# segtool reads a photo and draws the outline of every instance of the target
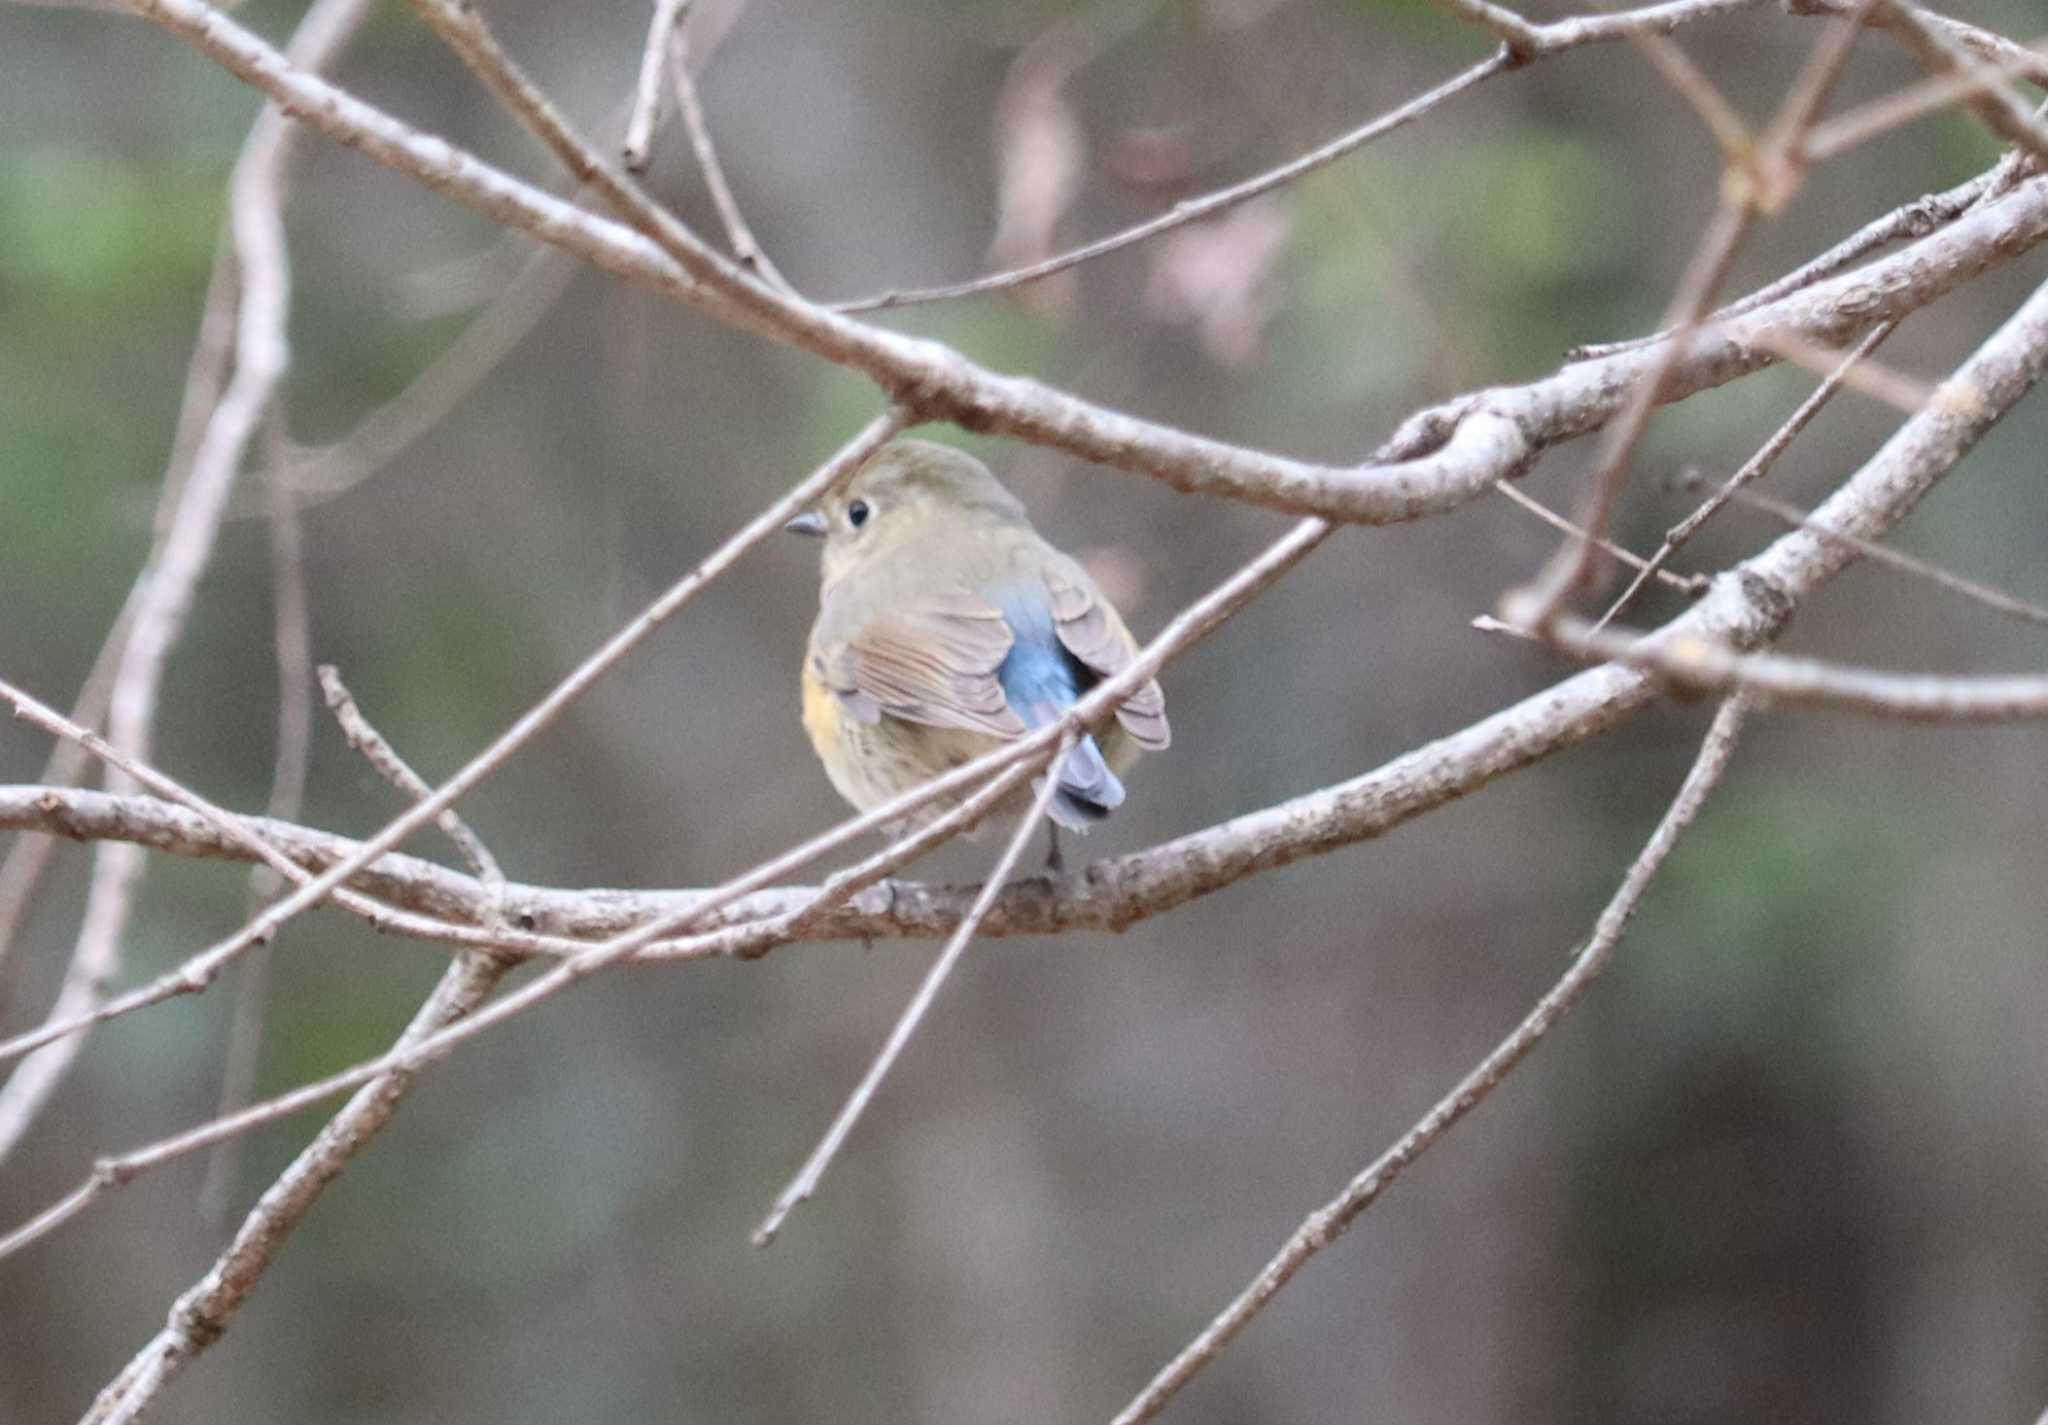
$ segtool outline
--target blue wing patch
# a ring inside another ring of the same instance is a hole
[[[1011,709],[1033,730],[1056,720],[1098,681],[1100,677],[1069,652],[1057,636],[1049,599],[1042,587],[1004,590],[996,599],[1015,641],[995,673]],[[1058,785],[1048,812],[1061,825],[1080,832],[1104,818],[1125,799],[1125,787],[1108,766],[1093,735],[1084,735],[1069,753],[1058,773]]]

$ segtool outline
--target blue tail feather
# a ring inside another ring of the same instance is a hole
[[[1099,679],[1058,641],[1047,601],[1041,592],[1035,598],[1026,596],[1003,599],[1003,611],[1013,633],[1013,646],[996,673],[1008,702],[1029,728],[1037,729],[1059,718]],[[1084,735],[1069,752],[1058,772],[1058,787],[1049,806],[1049,814],[1062,826],[1079,831],[1102,819],[1123,802],[1126,789],[1106,762],[1094,735]]]

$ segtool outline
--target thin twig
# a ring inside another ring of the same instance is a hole
[[[1017,287],[1064,271],[1214,215],[1290,183],[1418,119],[1464,91],[1514,67],[1515,62],[1504,49],[1394,109],[1294,159],[1234,185],[1176,204],[1169,211],[1113,234],[1025,266],[951,284],[896,290],[830,304],[831,311],[851,314],[954,299]]]
[[[1724,199],[1696,248],[1661,324],[1673,329],[1673,334],[1605,434],[1597,459],[1584,478],[1584,491],[1574,518],[1582,534],[1565,539],[1529,589],[1538,626],[1560,612],[1568,600],[1589,582],[1595,570],[1593,541],[1605,537],[1635,452],[1661,399],[1662,389],[1685,352],[1702,315],[1731,266],[1740,242],[1754,219],[1755,209],[1749,203]]]
[[[622,162],[633,173],[643,173],[650,160],[654,135],[662,118],[663,70],[669,56],[668,41],[678,26],[690,0],[654,0],[651,20],[642,52],[634,98],[622,147]]]
[[[1737,489],[1730,493],[1736,503],[1771,514],[1791,527],[1815,531],[1831,541],[1844,543],[1866,557],[1925,580],[1976,603],[2038,626],[2048,626],[2048,607],[2022,599],[1886,545],[1817,524],[1809,513],[1787,502],[1756,491]]]
[[[225,1332],[291,1232],[348,1162],[382,1130],[413,1082],[414,1075],[395,1070],[368,1083],[343,1106],[261,1197],[211,1270],[172,1303],[167,1324],[110,1383],[81,1421],[81,1425],[128,1425],[139,1418],[184,1365],[211,1346]],[[510,966],[483,953],[469,952],[452,962],[395,1045],[401,1048],[460,1020],[486,999]]]
[[[2048,122],[2043,121],[1996,68],[1977,58],[1966,45],[1921,8],[1904,0],[1877,0],[1870,12],[1873,22],[1890,32],[1913,57],[1935,77],[1960,74],[1980,79],[1960,99],[1991,131],[2029,153],[2037,162],[2048,163]]]
[[[412,1083],[412,1075],[398,1072],[371,1081],[333,1118],[260,1199],[212,1270],[174,1303],[167,1325],[103,1390],[84,1420],[112,1425],[137,1419],[178,1369],[221,1337],[291,1232],[349,1160],[383,1129]],[[512,959],[471,951],[453,961],[394,1047],[403,1048],[458,1020],[481,1003],[512,966]],[[426,792],[426,787],[341,690],[348,709],[349,740],[387,777],[394,775],[402,789]],[[503,886],[494,857],[463,827],[478,877]]]
[[[1766,652],[1739,652],[1716,640],[1694,636],[1645,636],[1641,631],[1612,628],[1597,632],[1589,622],[1566,617],[1544,632],[1525,624],[1521,628],[1573,656],[1594,661],[1618,661],[1651,672],[1679,691],[1704,694],[1751,693],[1779,703],[1862,714],[1883,719],[1930,723],[2000,723],[2048,719],[2048,675],[1997,677],[1897,673]]]
[[[350,746],[366,759],[387,781],[414,801],[425,800],[434,790],[365,718],[334,665],[322,665],[316,670],[323,696]],[[487,888],[502,896],[505,880],[502,870],[484,842],[451,806],[436,816],[435,823]]]
[[[367,413],[338,441],[317,449],[291,451],[282,471],[303,505],[321,504],[359,486],[446,418],[491,372],[495,371],[567,290],[582,268],[557,248],[541,247],[526,256],[520,268],[483,309],[472,316],[452,341],[396,395]]]
[[[1403,105],[1281,165],[1239,183],[1178,203],[1166,213],[1030,265],[955,283],[898,290],[832,304],[833,312],[854,313],[953,299],[1012,288],[1053,275],[1219,213],[1289,183],[1402,127],[1467,89],[1525,63],[1587,44],[1619,41],[1643,33],[1665,33],[1691,22],[1754,7],[1761,0],[1678,0],[1616,15],[1590,16],[1537,25],[1487,0],[1446,0],[1451,6],[1505,39],[1502,50]]]
[[[2034,56],[2016,42],[1987,29],[1933,11],[1922,11],[1933,25],[1965,49],[1993,65],[2012,65],[2031,57],[2031,66],[2016,67],[2018,72],[2035,84],[2048,87],[2048,59]],[[1858,0],[1786,0],[1785,8],[1789,14],[1827,17],[1845,16],[1862,7]],[[1877,25],[1882,22],[1874,17],[1866,17],[1865,25]]]
[[[1490,1095],[1573,1007],[1608,965],[1652,880],[1725,772],[1737,743],[1746,710],[1743,699],[1724,701],[1683,784],[1567,970],[1517,1026],[1408,1131],[1347,1184],[1343,1192],[1309,1216],[1256,1277],[1114,1417],[1113,1425],[1137,1425],[1152,1418],[1233,1340],[1313,1257],[1337,1238],[1398,1179],[1401,1173]]]
[[[1326,522],[1303,520],[1254,560],[1179,615],[1121,671],[1097,685],[1061,718],[766,862],[677,910],[589,947],[471,1017],[400,1052],[394,1052],[118,1157],[99,1160],[85,1188],[0,1239],[0,1259],[21,1249],[66,1222],[102,1194],[165,1162],[284,1117],[387,1072],[417,1069],[453,1050],[459,1043],[659,940],[707,919],[746,894],[775,881],[865,832],[899,821],[938,797],[956,795],[993,773],[1040,766],[1057,741],[1112,714],[1125,698],[1158,673],[1166,661],[1220,625],[1318,546],[1333,530]],[[799,924],[832,894],[849,895],[911,854],[970,826],[999,803],[991,787],[954,808],[930,826],[827,884],[813,904],[793,911],[790,923]],[[352,874],[373,859],[374,840],[321,875],[321,880]]]
[[[580,271],[579,265],[557,246],[530,247],[527,236],[514,230],[500,237],[505,253],[472,254],[466,262],[499,258],[518,265],[445,348],[395,395],[360,418],[339,440],[318,449],[299,448],[291,452],[288,475],[304,507],[324,503],[368,480],[444,419],[507,357],[565,293]],[[621,132],[627,117],[623,107],[604,125],[607,133]],[[579,187],[567,194],[571,203],[585,203],[587,194]]]
[[[800,1170],[778,1196],[750,1238],[756,1247],[771,1243],[791,1211],[812,1197],[829,1167],[958,962],[1041,822],[1059,785],[1058,770],[1075,741],[1071,733],[1058,743],[1028,814],[1021,819],[965,917],[933,963],[870,1066]]]
[[[1706,575],[1680,575],[1658,566],[1611,540],[1603,538],[1596,542],[1601,550],[1625,565],[1637,570],[1640,580],[1654,576],[1671,587],[1690,596],[1704,591],[1711,581]],[[1500,493],[1553,528],[1577,538],[1588,538],[1583,529],[1511,484],[1502,480],[1496,485]]]
[[[738,263],[793,297],[797,292],[767,256],[744,217],[729,184],[715,146],[694,77],[686,23],[679,21],[669,35],[670,70],[676,101],[696,159]]]
[[[29,835],[17,839],[0,865],[0,1012],[6,1008],[12,986],[10,959],[21,921],[56,845],[48,837]],[[110,629],[74,701],[69,717],[81,724],[96,725],[102,720],[111,691],[114,672],[131,623],[131,609],[140,595],[140,586],[132,586],[126,603]],[[39,781],[46,786],[74,786],[91,761],[82,748],[71,741],[59,741],[46,760]]]
[[[300,815],[309,768],[312,725],[312,672],[310,614],[302,531],[294,496],[274,475],[264,483],[272,504],[269,538],[273,588],[273,632],[278,689],[278,711],[271,786],[265,815],[279,821],[295,821]],[[270,948],[260,947],[245,960],[236,986],[216,1113],[227,1113],[247,1102],[253,1090],[262,1041],[269,977]],[[209,1159],[198,1198],[201,1216],[222,1223],[240,1173],[239,1140],[219,1145]],[[250,875],[248,914],[253,914],[287,882],[268,866],[257,866]],[[273,412],[265,441],[272,458],[283,443],[281,425]]]
[[[1668,531],[1658,551],[1650,557],[1648,565],[1598,619],[1594,627],[1604,627],[1631,605],[1646,583],[1649,570],[1659,570],[1738,490],[1764,477],[1789,446],[1846,383],[1855,364],[1869,356],[1896,328],[1897,322],[1888,322],[1872,330],[1832,373],[1825,378],[1747,461],[1736,470],[1716,493]]]
[[[1950,223],[1974,206],[1992,187],[1994,174],[1988,171],[1956,187],[1921,197],[1874,220],[1826,251],[1765,286],[1718,309],[1702,320],[1702,326],[1713,328],[1839,274],[1884,247],[1900,241],[1924,238]],[[1644,336],[1618,341],[1577,346],[1565,352],[1565,363],[1591,362],[1642,349],[1670,340],[1676,332],[1666,327]]]
[[[1889,96],[1871,101],[1814,127],[1800,148],[1803,161],[1809,164],[1824,162],[1889,131],[1948,109],[1959,101],[1979,96],[2006,79],[2037,71],[2044,61],[2043,42],[2039,41],[2020,54],[1967,72],[1960,71],[1924,79]]]
[[[1037,382],[990,371],[940,343],[855,322],[756,282],[627,185],[575,134],[549,129],[576,175],[609,174],[606,201],[634,209],[633,227],[597,218],[400,121],[294,65],[204,0],[128,0],[132,6],[238,76],[294,107],[309,125],[489,216],[729,323],[863,373],[888,392],[914,392],[922,415],[1051,447],[1188,492],[1213,494],[1354,523],[1392,524],[1460,508],[1549,446],[1608,423],[1654,354],[1632,353],[1572,367],[1530,385],[1469,393],[1412,416],[1363,467],[1316,464],[1222,442],[1098,406]],[[1861,272],[1835,277],[1700,338],[1664,385],[1662,399],[1675,400],[1757,369],[1769,359],[1741,346],[1742,333],[1764,326],[1791,326],[1820,341],[1848,341],[1877,322],[1914,309],[2048,237],[2048,190],[2027,179],[1996,201]],[[1645,23],[1643,11],[1622,16],[1557,22],[1559,42],[1591,42]],[[1709,12],[1688,0],[1654,10],[1678,23]],[[447,21],[467,29],[474,15]]]
[[[1840,372],[1842,386],[1909,415],[1923,409],[1933,396],[1933,385],[1866,356],[1859,356],[1788,333],[1767,333],[1760,338],[1760,344],[1786,362],[1827,378]]]
[[[1740,174],[1750,181],[1724,181],[1719,207],[1696,248],[1660,326],[1672,328],[1674,334],[1606,431],[1575,520],[1594,539],[1605,536],[1636,450],[1670,378],[1732,264],[1740,242],[1760,213],[1778,211],[1798,181],[1792,156],[1846,62],[1859,25],[1853,19],[1835,22],[1823,33],[1780,106],[1754,163],[1729,168],[1730,179]],[[1593,544],[1589,539],[1567,538],[1531,586],[1517,596],[1532,617],[1520,620],[1541,627],[1587,584],[1595,569]]]
[[[297,127],[288,124],[280,107],[266,104],[251,129],[230,179],[229,218],[239,282],[234,374],[209,416],[169,523],[138,581],[147,587],[134,604],[134,621],[116,669],[107,716],[109,742],[140,760],[148,758],[163,673],[180,639],[248,445],[266,413],[289,360],[284,331],[291,289],[282,210]],[[138,848],[109,845],[98,849],[72,960],[48,1017],[68,1021],[98,1006],[119,970],[121,943],[145,862]],[[16,1145],[73,1063],[83,1041],[72,1035],[17,1068],[0,1089],[0,1160]],[[315,72],[339,53],[370,7],[370,0],[321,0],[306,12],[289,45],[288,61]],[[108,790],[125,791],[128,785],[110,777]]]

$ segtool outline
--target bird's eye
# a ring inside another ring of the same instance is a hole
[[[857,529],[866,523],[872,513],[870,505],[864,500],[857,499],[849,504],[847,508],[847,519],[850,526]]]

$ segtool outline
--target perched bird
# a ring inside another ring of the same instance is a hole
[[[1037,534],[1020,503],[974,457],[941,445],[903,439],[884,447],[818,506],[790,521],[789,529],[823,538],[821,605],[802,668],[803,723],[834,787],[863,812],[1058,718],[1093,686],[1130,664],[1137,645],[1088,572]],[[1120,776],[1142,751],[1164,750],[1170,740],[1162,692],[1155,679],[1131,693],[1099,734],[1083,735],[1058,766],[1048,814],[1057,825],[1082,832],[1124,802]],[[907,818],[914,825],[944,813],[956,798]],[[1029,804],[1020,788],[1017,810]]]

